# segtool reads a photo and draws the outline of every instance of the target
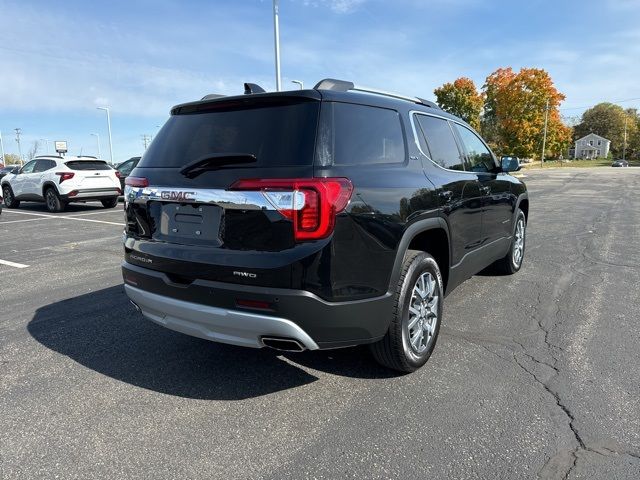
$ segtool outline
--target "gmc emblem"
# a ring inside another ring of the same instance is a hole
[[[193,195],[195,195],[195,192],[183,191],[162,191],[160,195],[162,199],[174,201],[182,201],[193,200]]]

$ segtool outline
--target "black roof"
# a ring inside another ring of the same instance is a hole
[[[399,110],[411,109],[428,113],[434,113],[442,117],[466,123],[457,117],[442,110],[434,103],[417,97],[413,97],[373,90],[361,90],[350,82],[330,79],[325,79],[317,84],[315,88],[311,89],[274,92],[255,93],[227,96],[213,94],[207,95],[200,100],[176,105],[171,110],[171,114],[190,113],[205,110],[209,107],[220,106],[226,104],[251,103],[262,100],[292,98],[304,98],[310,101],[332,101],[359,104]],[[338,88],[325,89],[326,82],[338,82]],[[354,89],[348,88],[349,84]]]

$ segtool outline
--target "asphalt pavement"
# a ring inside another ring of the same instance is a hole
[[[524,268],[515,276],[476,275],[446,298],[442,329],[434,354],[425,367],[411,375],[397,375],[376,365],[365,348],[286,354],[221,345],[172,332],[139,317],[124,295],[119,267],[121,260],[122,207],[105,211],[99,204],[73,205],[63,214],[49,214],[42,205],[26,204],[18,210],[4,209],[0,217],[0,479],[73,478],[235,479],[344,478],[638,479],[640,470],[640,169],[564,169],[525,172],[531,203]]]

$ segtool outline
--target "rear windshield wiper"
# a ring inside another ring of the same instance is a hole
[[[204,172],[209,171],[216,170],[229,165],[237,165],[248,164],[257,162],[257,158],[253,154],[243,153],[221,153],[217,154],[208,154],[203,156],[188,164],[180,170],[180,173],[189,178],[194,178]]]

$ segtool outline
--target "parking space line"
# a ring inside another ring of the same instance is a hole
[[[3,260],[0,259],[0,264],[9,266],[22,269],[22,268],[26,268],[30,266],[28,265],[22,264],[9,261]]]
[[[0,226],[7,224],[29,222],[46,220],[50,218],[56,218],[54,217],[43,217],[39,218],[34,218],[18,220],[4,221],[0,221]]]
[[[27,212],[11,210],[6,212],[7,213],[20,214],[25,215],[36,216],[46,218],[53,218],[66,219],[80,221],[99,223],[115,225],[124,226],[124,223],[118,222],[112,222],[100,220],[87,219],[83,218],[77,218],[73,216],[59,215],[51,215],[31,212]]]
[[[83,213],[71,214],[65,216],[74,217],[86,216],[93,215],[104,214],[115,213],[122,214],[125,212],[122,210],[118,210],[115,209],[111,210],[106,210],[90,212]]]

